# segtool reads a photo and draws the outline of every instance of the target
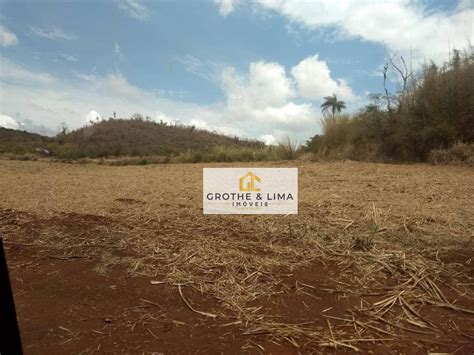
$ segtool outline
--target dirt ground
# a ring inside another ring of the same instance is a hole
[[[387,165],[349,162],[319,163],[287,162],[248,164],[192,164],[115,167],[90,164],[70,164],[0,160],[0,234],[4,239],[25,354],[116,353],[143,354],[211,354],[256,353],[277,354],[362,352],[424,354],[431,352],[470,354],[474,352],[474,210],[471,203],[474,192],[474,168],[419,165]],[[299,167],[299,214],[295,216],[206,216],[202,214],[202,167],[232,166]]]

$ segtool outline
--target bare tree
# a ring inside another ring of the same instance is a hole
[[[66,122],[62,121],[59,126],[58,130],[58,134],[59,136],[63,136],[67,134],[68,132],[68,126]]]
[[[407,67],[405,60],[403,56],[397,56],[397,54],[394,54],[389,57],[388,61],[384,64],[383,69],[383,85],[385,94],[383,97],[387,103],[387,111],[392,114],[393,110],[393,105],[395,101],[398,101],[398,112],[401,110],[402,104],[408,92],[409,88],[409,81],[413,76],[413,71]],[[401,80],[401,84],[399,87],[399,95],[398,97],[390,93],[387,87],[387,81],[389,73],[391,67],[399,76]]]
[[[405,98],[407,98],[409,93],[409,81],[413,76],[413,71],[407,67],[405,60],[402,55],[399,58],[398,63],[394,60],[396,56],[394,55],[390,58],[390,62],[392,66],[399,75],[402,81],[401,87],[399,91],[398,112],[400,112],[404,103],[406,102]]]
[[[134,113],[131,117],[132,120],[136,120],[143,121],[144,118],[142,114],[138,113]]]
[[[398,57],[400,61],[399,63],[395,63],[394,58],[395,60],[396,55],[394,55],[390,58],[390,62],[392,66],[399,74],[402,80],[401,94],[404,95],[406,94],[408,81],[413,75],[413,72],[407,68],[407,66],[403,56]]]
[[[387,80],[387,75],[389,67],[389,64],[387,63],[384,64],[383,73],[383,85],[385,93],[385,95],[384,97],[387,102],[387,111],[392,112],[391,103],[391,96],[388,91],[386,84]]]

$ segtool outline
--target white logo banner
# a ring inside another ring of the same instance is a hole
[[[298,168],[203,168],[203,214],[298,214]]]

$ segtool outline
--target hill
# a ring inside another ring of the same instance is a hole
[[[263,142],[244,140],[237,137],[231,137],[187,126],[175,126],[139,119],[110,119],[106,121],[101,121],[57,137],[58,143],[73,146],[83,155],[89,157],[124,156],[122,155],[133,156],[162,155],[178,154],[190,150],[204,151],[216,146],[239,147],[248,147],[252,148],[263,147]]]
[[[53,138],[43,136],[22,131],[0,128],[0,153],[24,154],[37,152],[38,148],[47,149],[53,156],[72,159],[85,157],[92,158],[128,156],[146,156],[159,155],[172,156],[191,151],[196,152],[206,152],[218,147],[259,149],[264,147],[264,143],[253,140],[246,140],[236,137],[232,137],[196,128],[192,126],[174,126],[141,119],[110,119],[106,121],[100,121],[68,133],[59,134]]]
[[[0,127],[0,153],[24,154],[29,153],[34,153],[37,148],[44,148],[51,145],[54,141],[54,138],[43,136],[39,134],[31,133],[24,131],[17,130]]]

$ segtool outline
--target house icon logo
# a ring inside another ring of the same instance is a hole
[[[255,182],[256,182],[260,183],[261,181],[260,177],[249,171],[248,173],[243,176],[239,179],[239,190],[242,192],[247,192],[256,191],[256,192],[260,191],[260,188],[256,188],[255,186]]]

